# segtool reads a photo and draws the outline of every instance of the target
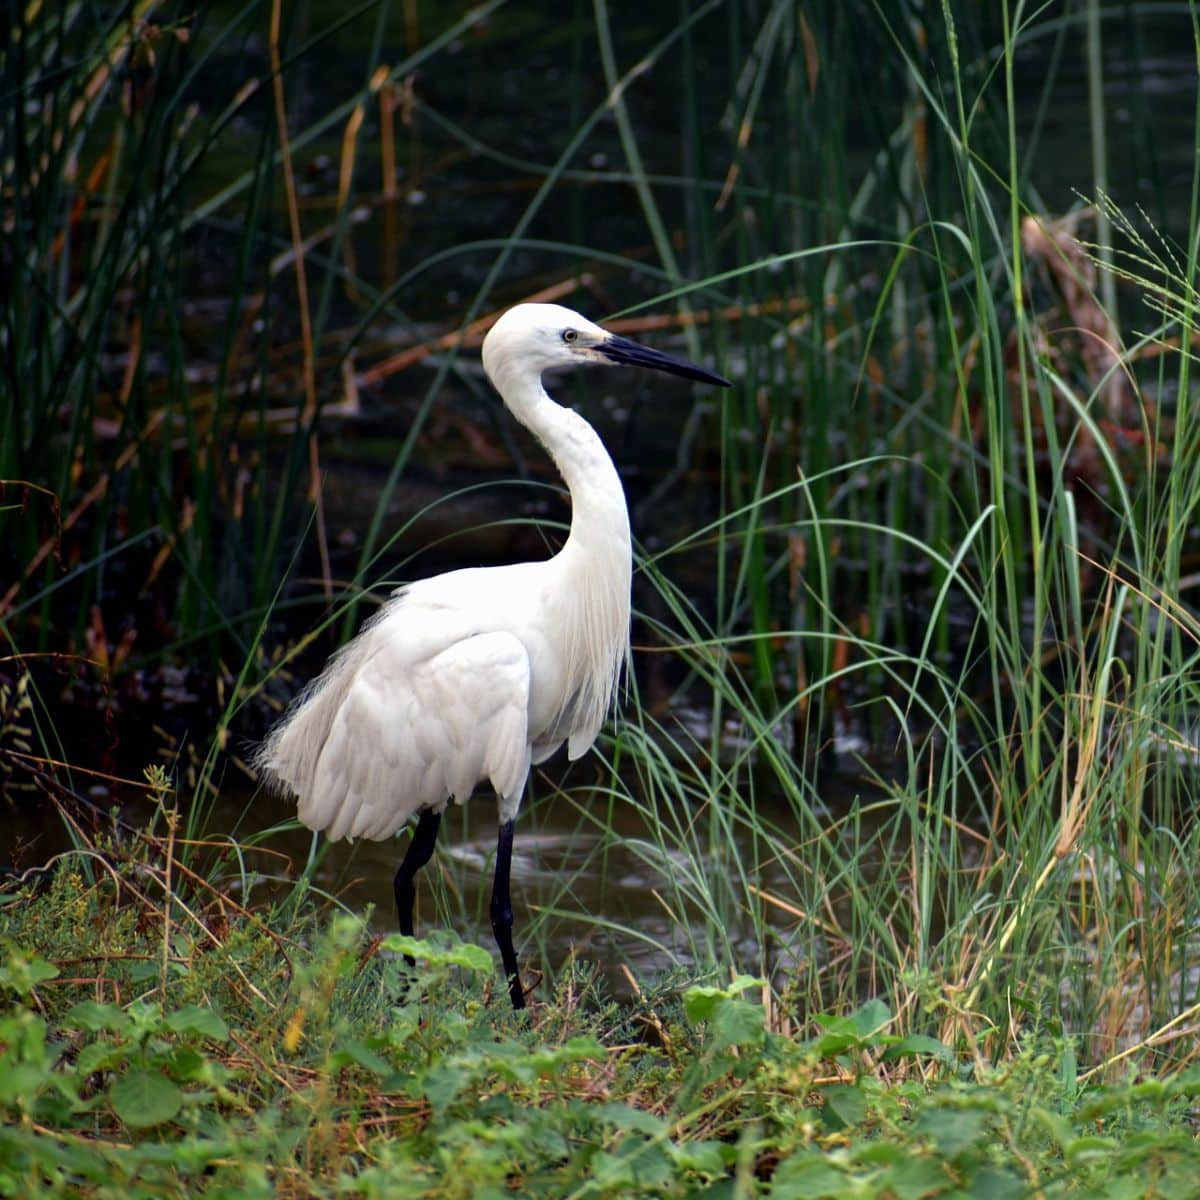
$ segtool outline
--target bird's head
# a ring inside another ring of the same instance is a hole
[[[483,342],[482,361],[487,376],[498,386],[502,377],[514,374],[539,377],[547,371],[585,365],[631,365],[654,369],[719,386],[732,386],[729,381],[716,373],[611,333],[568,308],[554,304],[528,303],[509,308],[491,328]]]

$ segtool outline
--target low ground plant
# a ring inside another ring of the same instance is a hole
[[[590,1196],[871,1197],[1178,1196],[1188,1194],[1200,1165],[1191,1123],[1200,1077],[1193,1069],[1141,1082],[1125,1072],[1107,1082],[1081,1080],[1072,1041],[1051,1019],[1036,1021],[1002,1062],[989,1061],[979,1041],[897,1033],[896,1013],[884,996],[842,1013],[805,1012],[795,995],[773,995],[758,978],[649,986],[632,1003],[614,1003],[584,963],[569,963],[555,980],[553,994],[524,1017],[510,1013],[489,952],[446,934],[423,940],[371,937],[357,917],[330,914],[294,895],[248,909],[233,901],[223,869],[164,891],[163,845],[149,838],[129,857],[112,842],[63,859],[54,870],[3,892],[0,1033],[0,1194],[11,1196]]]

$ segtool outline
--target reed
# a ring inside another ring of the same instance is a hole
[[[696,974],[758,973],[799,1013],[841,1011],[885,995],[901,1029],[1001,1059],[1047,1022],[1074,1039],[1086,1070],[1181,1069],[1196,1052],[1181,1026],[1196,1009],[1195,645],[1188,538],[1200,499],[1190,387],[1197,254],[1200,211],[1200,155],[1187,201],[1101,192],[1120,178],[1117,140],[1092,101],[1099,221],[1046,202],[1045,131],[1090,29],[1138,19],[1092,6],[799,6],[791,0],[682,6],[674,25],[622,24],[603,0],[535,33],[522,5],[491,3],[443,17],[384,3],[330,16],[315,4],[192,11],[146,1],[121,17],[74,5],[22,9],[3,57],[1,136],[6,250],[0,449],[3,634],[15,655],[84,647],[95,605],[111,633],[132,617],[140,659],[205,662],[225,683],[197,793],[220,789],[230,746],[261,727],[289,628],[305,650],[349,634],[380,583],[416,572],[396,498],[436,447],[434,413],[494,431],[491,403],[468,359],[479,321],[510,301],[549,289],[617,322],[670,315],[673,335],[736,375],[740,388],[721,408],[682,411],[666,469],[630,482],[640,548],[631,700],[594,764],[542,777],[528,823],[549,805],[577,813],[582,872],[632,854],[662,913],[655,921],[581,912],[570,875],[529,889],[534,945],[569,927]],[[400,441],[346,548],[330,528],[320,481],[332,457],[397,397]],[[314,107],[305,72],[351,46],[354,78]],[[549,546],[561,535],[527,478],[508,522],[535,521]],[[445,923],[478,922],[449,869],[436,908]],[[634,440],[646,406],[633,396],[608,432]],[[1130,109],[1151,146],[1154,98],[1140,91]],[[545,66],[544,89],[499,87]],[[600,384],[580,382],[580,401],[596,406]]]

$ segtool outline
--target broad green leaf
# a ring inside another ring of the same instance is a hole
[[[219,1041],[228,1040],[229,1030],[223,1018],[214,1010],[193,1004],[188,1004],[169,1014],[166,1019],[166,1026],[177,1033],[193,1034]]]
[[[172,1120],[182,1108],[183,1094],[178,1086],[159,1071],[146,1069],[137,1069],[131,1071],[114,1083],[109,1093],[113,1109],[126,1125],[135,1128],[151,1127]]]
[[[1105,1157],[1111,1154],[1117,1148],[1118,1144],[1114,1139],[1093,1135],[1088,1135],[1073,1139],[1063,1149],[1068,1162],[1075,1163],[1085,1161],[1090,1158]]]
[[[142,983],[148,983],[158,980],[161,974],[161,962],[153,958],[136,961],[129,964],[128,968],[131,980]]]
[[[923,1200],[927,1197],[932,1198],[949,1191],[957,1185],[946,1169],[938,1162],[930,1158],[910,1157],[893,1166],[879,1182],[887,1187],[885,1194],[897,1200]]]
[[[206,1073],[205,1069],[209,1060],[194,1048],[187,1045],[179,1045],[172,1048],[167,1060],[171,1077],[177,1081],[198,1079]]]
[[[0,988],[7,988],[22,996],[29,995],[41,983],[58,976],[61,972],[57,966],[35,955],[27,956],[19,950],[10,950],[6,959],[0,967]]]
[[[854,1021],[845,1016],[823,1013],[812,1016],[813,1023],[827,1033],[841,1033],[858,1036],[858,1031]]]
[[[884,1166],[893,1164],[901,1160],[909,1153],[907,1149],[893,1143],[881,1141],[869,1141],[850,1148],[850,1155],[855,1163]]]
[[[1153,1102],[1161,1100],[1167,1093],[1167,1086],[1164,1081],[1155,1078],[1151,1078],[1138,1083],[1131,1088],[1131,1095],[1138,1100]]]
[[[635,1179],[632,1165],[624,1158],[605,1151],[593,1155],[591,1166],[594,1185],[604,1190],[600,1194],[609,1195],[634,1194]],[[617,1188],[625,1189],[624,1193],[616,1191]]]
[[[493,969],[494,963],[491,953],[484,948],[468,943],[462,943],[446,946],[406,935],[392,934],[382,940],[381,948],[386,951],[400,953],[411,956],[432,966],[456,966],[478,972],[489,972]]]
[[[593,1038],[582,1036],[574,1036],[561,1045],[546,1046],[533,1049],[512,1044],[509,1058],[501,1067],[514,1078],[531,1081],[538,1076],[555,1075],[564,1067],[575,1062],[590,1060],[604,1060],[608,1057],[604,1047]]]
[[[81,1049],[75,1063],[75,1070],[81,1076],[86,1076],[96,1071],[122,1065],[128,1060],[131,1050],[129,1044],[115,1044],[106,1040],[99,1040],[90,1043]]]
[[[696,1023],[709,1019],[713,1011],[727,997],[723,989],[705,986],[693,986],[686,991],[683,998],[684,1008],[689,1020]]]
[[[1023,1181],[1006,1168],[985,1167],[971,1178],[969,1194],[973,1200],[1022,1200],[1029,1195],[1029,1190]],[[1142,1185],[1139,1181],[1135,1181],[1136,1187],[1140,1189]]]
[[[808,1045],[822,1058],[834,1058],[848,1050],[859,1047],[863,1041],[857,1034],[838,1032],[822,1034]]]
[[[5,1064],[4,1069],[0,1074],[0,1104],[20,1104],[26,1107],[32,1107],[38,1093],[51,1081],[52,1073],[49,1069],[34,1063],[22,1062],[14,1064]]]
[[[874,1017],[879,1015],[878,1010],[873,1013],[867,1010],[870,1006],[865,1006],[850,1017],[819,1014],[813,1018],[814,1022],[823,1032],[807,1045],[821,1057],[835,1057],[849,1049],[858,1048],[868,1044],[875,1045],[886,1040],[878,1035],[871,1037],[866,1036],[876,1027],[869,1023]]]
[[[939,1039],[927,1035],[912,1034],[898,1040],[887,1048],[883,1055],[884,1060],[889,1061],[908,1056],[928,1055],[945,1062],[953,1062],[955,1057],[951,1049]]]
[[[832,1128],[836,1129],[854,1126],[864,1120],[867,1110],[866,1096],[858,1086],[849,1084],[835,1084],[822,1089],[821,1093],[825,1101],[824,1122]]]
[[[464,1087],[474,1076],[474,1072],[465,1068],[447,1063],[439,1063],[429,1068],[420,1079],[419,1092],[428,1099],[436,1114],[441,1114],[457,1098]]]
[[[109,1030],[119,1033],[127,1032],[132,1026],[133,1022],[126,1012],[117,1005],[90,1000],[84,1000],[74,1005],[67,1013],[64,1022],[68,1027],[83,1029],[92,1032]]]
[[[24,1060],[48,1064],[57,1056],[56,1052],[47,1050],[48,1025],[44,1020],[27,1009],[19,1009],[9,1016],[0,1019],[0,1054],[9,1061]]]
[[[614,1158],[628,1164],[629,1172],[621,1174],[634,1186],[629,1189],[636,1195],[657,1194],[657,1189],[668,1184],[674,1176],[672,1160],[665,1145],[660,1140],[648,1140],[636,1135],[631,1135],[623,1140],[616,1148]]]
[[[742,1000],[730,999],[721,1004],[712,1020],[711,1033],[715,1047],[720,1049],[730,1046],[745,1046],[762,1042],[765,1026],[765,1014],[762,1006]]]
[[[609,1102],[599,1105],[593,1112],[597,1118],[610,1124],[621,1130],[635,1131],[655,1136],[662,1132],[666,1124],[662,1117],[620,1102]]]
[[[736,997],[743,991],[751,987],[760,987],[765,983],[762,979],[747,975],[739,975],[727,987],[693,986],[684,993],[683,999],[686,1015],[694,1023],[710,1019],[714,1011],[723,1003]]]
[[[1039,1106],[1033,1106],[1028,1111],[1029,1119],[1043,1130],[1057,1142],[1059,1146],[1064,1148],[1068,1143],[1072,1141],[1074,1136],[1072,1123],[1061,1114]]]
[[[377,1075],[388,1075],[392,1070],[392,1065],[359,1040],[350,1037],[340,1042],[330,1057],[330,1065],[335,1068],[351,1065],[357,1065]]]
[[[882,1030],[892,1019],[892,1014],[886,1003],[878,999],[872,999],[863,1005],[850,1016],[856,1033],[861,1037],[866,1038]]]
[[[715,1178],[723,1174],[737,1159],[737,1147],[726,1142],[704,1141],[676,1143],[667,1141],[665,1145],[677,1169],[693,1172]]]
[[[797,1154],[781,1163],[773,1176],[770,1194],[771,1200],[842,1200],[849,1192],[847,1175],[829,1164],[823,1157],[814,1152],[802,1155]]]
[[[986,1111],[945,1107],[927,1110],[921,1113],[915,1124],[915,1132],[932,1139],[943,1156],[952,1160],[956,1158],[966,1149],[986,1136],[989,1115]]]

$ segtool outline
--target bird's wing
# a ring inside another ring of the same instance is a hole
[[[410,647],[392,646],[384,639],[358,668],[339,706],[316,765],[311,792],[300,797],[299,818],[312,829],[326,829],[331,840],[345,837],[386,838],[400,828],[412,813],[427,807],[440,808],[450,799],[467,800],[478,781],[489,779],[500,798],[502,819],[515,815],[531,762],[527,731],[530,667],[526,646],[511,633],[491,632],[462,637],[415,661]]]

